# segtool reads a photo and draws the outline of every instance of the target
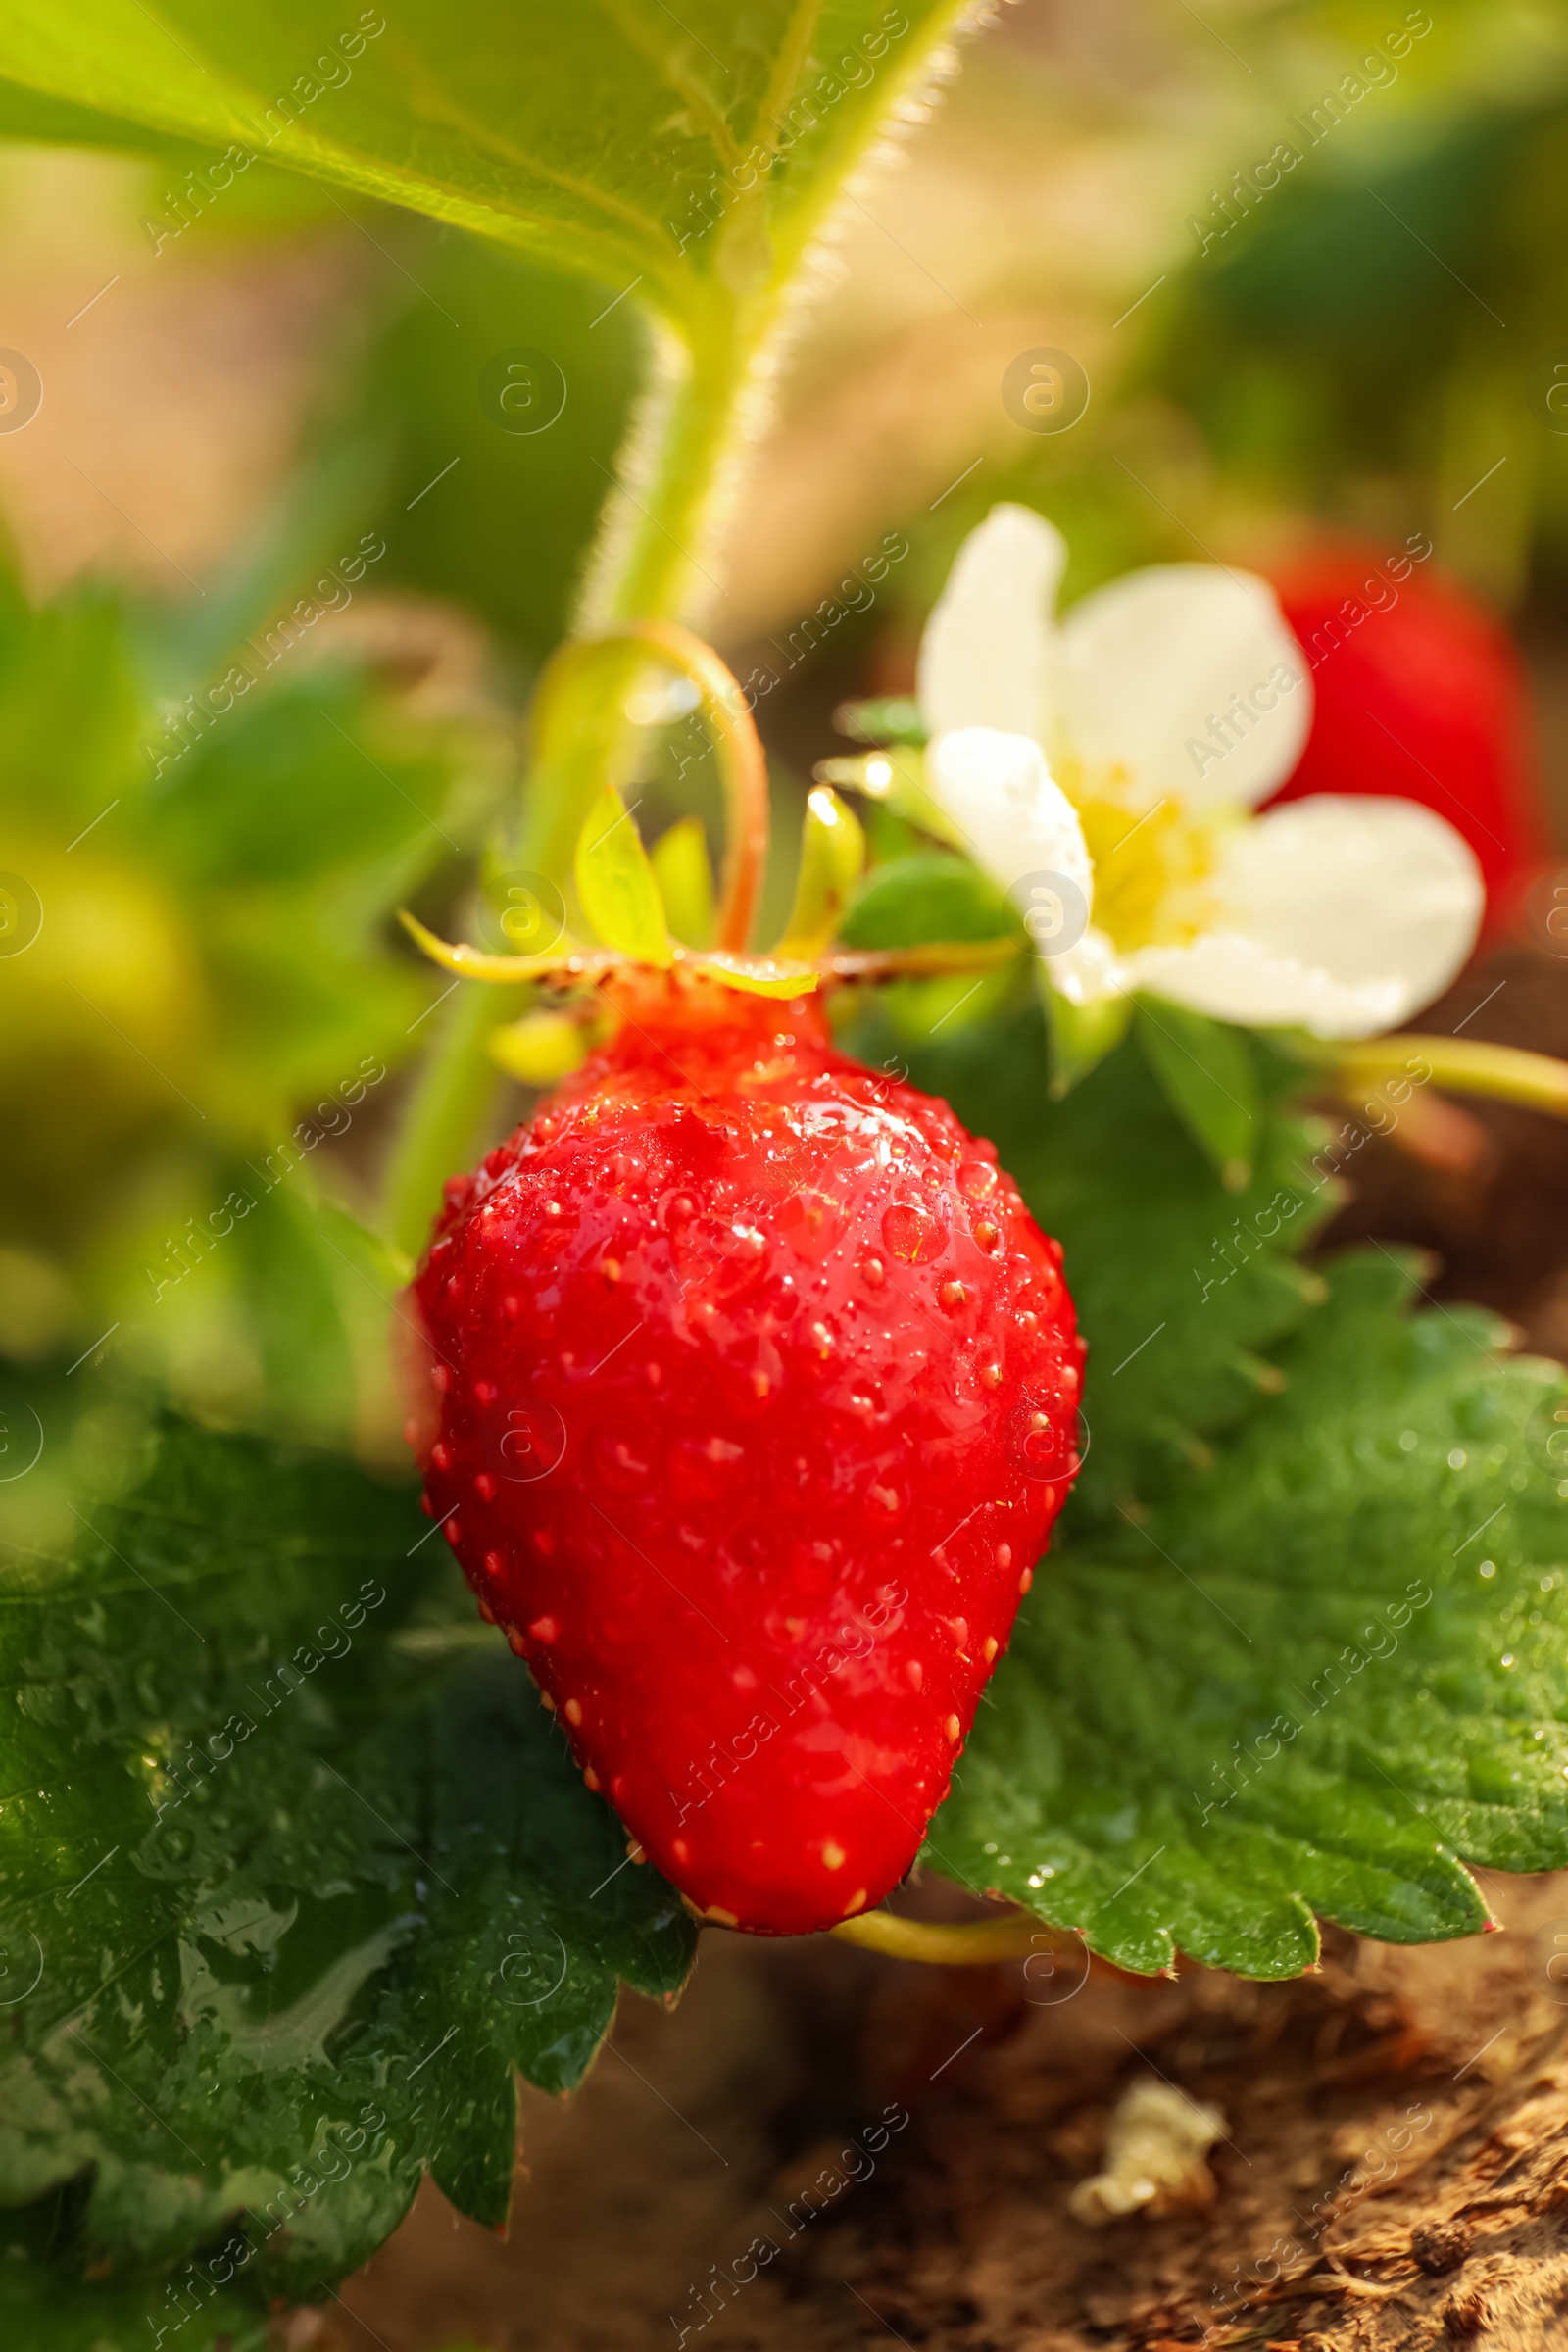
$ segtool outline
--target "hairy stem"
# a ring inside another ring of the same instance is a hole
[[[760,353],[777,316],[777,298],[739,297],[713,281],[677,365],[669,362],[670,335],[663,328],[666,383],[634,432],[608,507],[606,535],[582,625],[681,618],[710,593],[722,593],[708,567],[713,514],[754,425],[748,396],[760,368]],[[397,1245],[416,1255],[422,1247],[445,1178],[470,1162],[497,1078],[488,1047],[492,1030],[516,1011],[488,990],[465,987],[457,997],[414,1089],[385,1180],[383,1222]],[[536,721],[517,865],[568,889],[576,833],[593,793],[625,760],[630,733],[623,710],[626,693],[649,654],[628,637],[622,656],[563,678]]]
[[[656,324],[656,379],[619,459],[604,523],[600,556],[591,573],[577,626],[587,631],[620,621],[653,618],[689,621],[704,618],[725,594],[710,554],[717,507],[727,491],[747,434],[746,408],[757,353],[773,323],[775,305],[737,297],[710,280],[683,339]]]

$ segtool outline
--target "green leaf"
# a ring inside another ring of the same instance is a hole
[[[813,965],[770,958],[746,958],[719,952],[692,958],[689,968],[743,993],[787,1000],[815,992],[820,978]]]
[[[1005,894],[964,858],[920,849],[874,866],[841,925],[841,938],[847,947],[874,950],[940,942],[965,942],[1023,936],[1017,910]],[[880,1017],[895,1031],[901,1047],[917,1049],[934,1036],[952,1037],[996,1018],[1018,994],[1018,965],[1011,961],[994,971],[955,973],[895,982],[878,990]],[[873,805],[871,822],[886,821],[880,806]]]
[[[37,2207],[0,2217],[0,2328],[4,2340],[32,2352],[144,2352],[156,2343],[159,2328],[180,2352],[264,2352],[276,2343],[270,2314],[252,2297],[217,2282],[226,2266],[222,2257],[213,2256],[213,2269],[187,2264],[180,2278],[122,2286],[83,2283],[57,2252],[62,2198],[50,2198]],[[28,2242],[42,2239],[41,2252]]]
[[[1048,963],[1036,960],[1036,982],[1051,1036],[1050,1093],[1057,1100],[1066,1096],[1121,1043],[1131,1023],[1134,1008],[1130,999],[1109,997],[1085,1004],[1075,1004],[1052,984]]]
[[[113,1326],[118,1349],[210,1412],[347,1440],[361,1399],[343,1378],[370,1361],[354,1294],[386,1311],[315,1218],[314,1174],[340,1143],[380,1111],[393,1066],[418,1049],[444,983],[387,945],[387,913],[471,836],[507,768],[494,732],[475,719],[439,732],[346,666],[318,663],[298,598],[236,654],[237,604],[221,633],[198,640],[166,627],[151,633],[159,665],[195,658],[190,699],[161,710],[135,658],[150,638],[137,613],[101,595],[72,595],[38,611],[0,596],[0,816],[9,861],[35,889],[49,915],[28,952],[0,959],[0,1117],[15,1136],[0,1182],[5,1236],[58,1299],[52,1340],[68,1362]]]
[[[1462,1861],[1507,1870],[1547,1871],[1568,1862],[1568,1578],[1555,1444],[1568,1387],[1558,1367],[1493,1354],[1502,1331],[1474,1309],[1407,1313],[1411,1278],[1388,1252],[1339,1263],[1330,1303],[1284,1353],[1288,1386],[1161,1505],[1066,1540],[1044,1563],[928,1846],[928,1859],[974,1886],[995,1886],[1134,1970],[1167,1966],[1174,1950],[1252,1976],[1289,1976],[1315,1956],[1314,1913],[1391,1942],[1474,1934],[1488,1911]]]
[[[607,783],[597,796],[579,833],[574,861],[575,880],[583,910],[598,939],[637,961],[667,969],[673,958],[659,883],[641,839],[616,789]]]
[[[1140,1045],[1174,1109],[1211,1159],[1228,1191],[1242,1191],[1250,1180],[1256,1144],[1259,1112],[1256,1072],[1245,1031],[1160,999],[1142,998],[1137,1007],[1137,1032]]]
[[[852,810],[826,786],[816,786],[808,796],[800,864],[793,906],[778,952],[781,956],[808,957],[821,953],[840,930],[846,909],[865,864],[865,835]]]
[[[688,815],[667,828],[654,848],[651,861],[672,931],[686,947],[707,948],[712,939],[714,914],[714,891],[712,869],[704,826],[700,818]]]
[[[436,0],[410,0],[392,23],[375,7],[338,13],[314,0],[234,6],[216,15],[197,0],[171,0],[154,16],[130,0],[85,0],[68,22],[43,0],[19,0],[0,29],[0,109],[14,136],[91,136],[87,109],[101,116],[100,137],[137,141],[139,126],[195,139],[243,172],[251,155],[454,222],[642,296],[696,326],[708,285],[777,282],[792,275],[831,194],[956,11],[920,1],[840,0],[822,17],[797,0],[696,0],[678,19],[641,0],[586,12],[533,0],[519,10],[484,1],[457,26]]]
[[[12,1975],[40,1955],[35,1981],[8,1999],[0,2081],[0,2203],[22,2208],[82,2181],[54,2269],[143,2288],[150,2308],[187,2255],[221,2256],[254,2299],[311,2294],[361,2263],[401,2218],[425,2167],[464,2209],[490,2226],[504,2219],[514,2155],[513,2071],[556,2092],[579,2081],[612,2014],[619,1980],[666,1994],[681,1984],[693,1938],[680,1903],[651,1870],[627,1870],[619,1827],[582,1779],[501,1637],[482,1627],[413,1496],[335,1463],[173,1425],[124,1469],[119,1495],[74,1494],[61,1516],[70,1538],[0,1556],[0,1670],[13,1698],[0,1734],[0,1765],[14,1796],[0,1820],[0,1936]]]
[[[490,1051],[495,1060],[512,1075],[532,1087],[551,1087],[579,1066],[587,1056],[589,1041],[583,1025],[565,1013],[541,1008],[495,1030],[490,1037]]]
[[[838,731],[852,740],[876,747],[897,746],[923,748],[929,737],[917,703],[909,696],[875,698],[845,703],[834,711],[834,723]]]
[[[883,811],[960,852],[966,848],[962,832],[931,794],[926,783],[923,753],[919,748],[894,747],[858,756],[835,758],[817,762],[814,772],[821,782],[858,792],[868,799],[874,811]]]
[[[847,947],[875,950],[938,942],[983,941],[1023,932],[1017,909],[1005,893],[966,859],[938,852],[921,852],[875,867],[849,908],[840,932]]]

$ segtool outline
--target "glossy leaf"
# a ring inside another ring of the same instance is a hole
[[[1477,1933],[1488,1909],[1463,1861],[1504,1870],[1550,1871],[1568,1862],[1568,1695],[1560,1664],[1568,1627],[1563,1503],[1551,1444],[1568,1387],[1558,1366],[1492,1354],[1502,1329],[1469,1308],[1408,1313],[1413,1278],[1386,1253],[1365,1253],[1334,1270],[1332,1301],[1284,1352],[1285,1388],[1164,1502],[1089,1532],[1073,1528],[1043,1566],[930,1841],[929,1859],[974,1886],[998,1887],[1133,1970],[1167,1966],[1175,1950],[1253,1976],[1290,1976],[1315,1957],[1314,1913],[1387,1941],[1410,1942]]]
[[[931,794],[926,784],[923,753],[918,747],[893,747],[857,756],[828,759],[818,763],[814,772],[822,782],[863,794],[876,810],[884,810],[923,833],[961,851],[966,846],[960,829]]]
[[[96,113],[102,138],[144,145],[147,128],[203,143],[231,179],[254,156],[460,224],[654,302],[698,329],[713,283],[764,285],[792,274],[829,197],[956,12],[928,1],[839,0],[819,16],[794,0],[696,0],[677,17],[638,0],[588,12],[532,0],[520,8],[469,10],[457,41],[449,9],[416,0],[390,19],[374,6],[340,11],[312,0],[210,10],[198,0],[169,0],[155,15],[130,0],[87,0],[67,19],[44,0],[18,0],[0,28],[0,117],[15,135],[83,138]],[[591,90],[591,108],[565,103]]]
[[[603,944],[638,961],[663,969],[673,960],[660,886],[631,815],[614,787],[607,783],[596,797],[579,834],[574,862],[577,891],[590,925]]]
[[[85,2181],[51,2267],[163,2299],[162,2280],[199,2249],[208,2288],[237,2279],[253,2297],[309,2295],[362,2262],[401,2217],[424,2168],[483,2223],[504,2220],[513,2165],[512,2071],[558,2091],[578,2081],[611,2018],[621,1978],[658,1993],[678,1987],[692,1948],[685,1913],[651,1870],[627,1870],[619,1828],[582,1780],[502,1639],[482,1626],[407,1489],[379,1487],[347,1466],[171,1426],[116,1496],[72,1495],[65,1543],[8,1556],[0,1643],[14,1702],[0,1736],[6,1786],[19,1792],[0,1824],[0,1900],[10,1990],[0,2070],[0,2202],[21,2207]]]
[[[808,794],[803,827],[802,853],[794,902],[778,952],[783,956],[809,956],[820,953],[838,933],[866,860],[863,830],[848,806],[826,786],[817,786]]]

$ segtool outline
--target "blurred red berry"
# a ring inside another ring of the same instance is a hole
[[[1419,802],[1448,819],[1475,850],[1487,885],[1489,928],[1496,928],[1531,874],[1552,856],[1524,666],[1508,634],[1480,603],[1401,551],[1396,555],[1341,543],[1309,552],[1272,575],[1287,618],[1308,655],[1315,699],[1315,717],[1300,763],[1269,805],[1321,793],[1384,795]]]

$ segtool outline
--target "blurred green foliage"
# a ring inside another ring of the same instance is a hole
[[[388,448],[386,491],[374,521],[389,543],[386,582],[461,599],[535,665],[563,634],[610,485],[633,392],[647,362],[636,310],[623,303],[608,311],[603,289],[550,271],[457,231],[402,238],[418,280],[370,343],[363,364],[358,415]],[[495,360],[514,351],[543,353],[561,369],[565,403],[555,422],[536,432],[515,431],[480,379]]]
[[[1186,224],[1167,269],[1116,331],[1085,420],[1069,433],[1030,438],[909,527],[917,558],[897,583],[912,613],[926,610],[960,540],[999,496],[1037,505],[1062,527],[1070,546],[1065,602],[1142,563],[1210,561],[1216,546],[1286,541],[1309,520],[1358,539],[1392,543],[1416,525],[1432,533],[1441,564],[1508,611],[1560,610],[1568,590],[1568,11],[1465,5],[1436,13],[1390,84],[1370,87],[1313,141],[1309,108],[1403,19],[1398,10],[1292,0],[1252,14],[1232,35],[1247,53],[1248,111],[1215,187],[1191,182]],[[1284,140],[1300,159],[1272,178],[1256,170]],[[1212,62],[1215,96],[1244,71]],[[1494,467],[1486,497],[1466,497]]]
[[[373,1123],[441,986],[391,942],[389,915],[425,879],[470,855],[510,771],[510,744],[494,721],[429,723],[352,659],[317,657],[310,590],[232,622],[220,656],[186,673],[183,693],[155,693],[147,670],[169,671],[175,645],[167,629],[152,662],[121,599],[79,590],[35,612],[12,584],[0,604],[0,818],[17,911],[0,967],[0,1110],[12,1138],[0,1178],[0,1347],[23,1360],[73,1356],[117,1325],[116,1351],[211,1410],[352,1439],[357,1401],[356,1349],[370,1364],[364,1250],[320,1204],[317,1152]]]

